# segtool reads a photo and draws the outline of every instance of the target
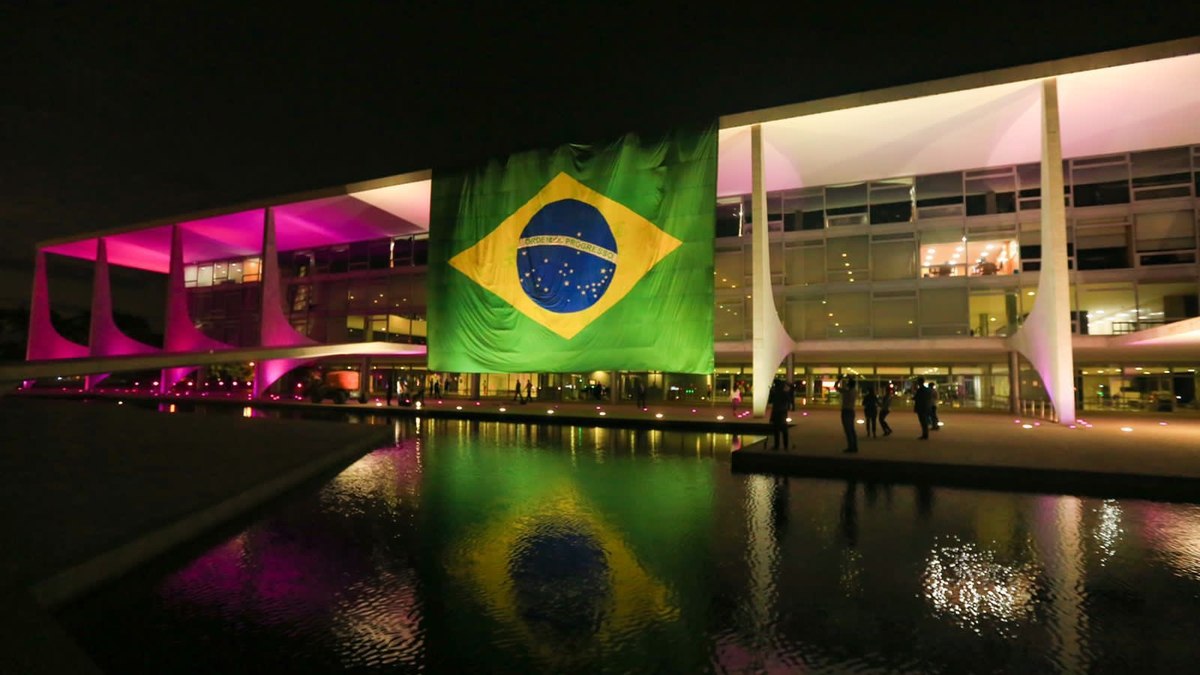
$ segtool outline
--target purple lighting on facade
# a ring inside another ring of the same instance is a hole
[[[261,242],[258,232],[268,210],[278,227],[278,250],[286,251],[327,246],[341,243],[395,237],[427,231],[427,225],[415,223],[349,195],[330,197],[203,218],[172,225],[152,227],[107,236],[109,259],[113,264],[161,273],[168,273],[174,228],[182,226],[189,239],[184,263],[258,254]],[[96,238],[54,244],[43,249],[48,252],[89,260],[96,259]],[[413,191],[408,201],[423,199],[427,204],[429,192],[427,188],[423,195],[419,190]]]
[[[88,348],[64,338],[54,327],[51,320],[50,300],[45,255],[45,251],[38,251],[35,258],[35,273],[32,293],[26,359],[31,361],[57,359],[80,358],[88,356]]]

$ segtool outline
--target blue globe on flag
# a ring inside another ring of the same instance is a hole
[[[612,230],[597,207],[575,199],[563,199],[544,205],[529,221],[522,231],[518,243],[517,268],[523,292],[540,307],[556,313],[581,312],[599,301],[611,283],[617,264],[617,246]]]

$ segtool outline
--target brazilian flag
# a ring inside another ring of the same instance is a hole
[[[429,325],[429,363],[431,370],[461,372],[560,372],[606,370],[659,370],[687,373],[711,373],[713,368],[713,249],[717,146],[716,124],[701,130],[678,130],[649,142],[632,134],[608,145],[571,145],[519,154],[468,172],[435,173],[432,191],[428,307]]]

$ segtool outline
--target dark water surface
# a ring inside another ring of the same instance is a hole
[[[729,436],[426,420],[395,422],[397,444],[372,452],[325,484],[289,499],[208,550],[160,562],[64,609],[58,616],[98,664],[111,673],[542,672],[1119,672],[1196,672],[1200,649],[1200,506],[730,474]]]

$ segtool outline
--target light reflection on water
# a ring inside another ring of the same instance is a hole
[[[62,619],[102,666],[114,672],[369,671],[670,672],[1124,672],[1185,671],[1194,661],[1200,602],[1200,510],[1197,506],[956,490],[861,482],[730,475],[726,457],[733,439],[722,435],[547,427],[449,420],[396,421],[379,417],[393,428],[396,444],[367,455],[318,489],[294,499],[203,553],[148,569],[63,611]]]

